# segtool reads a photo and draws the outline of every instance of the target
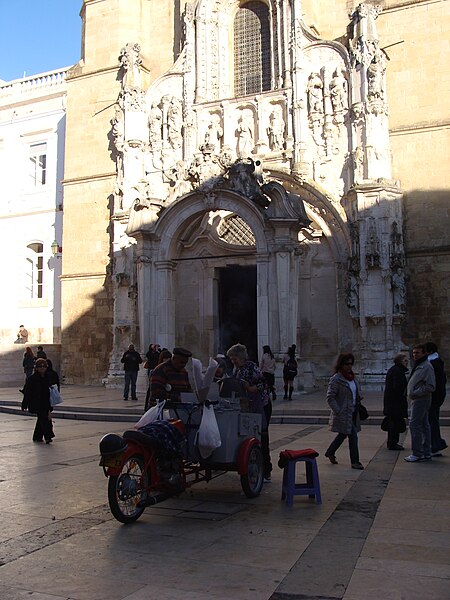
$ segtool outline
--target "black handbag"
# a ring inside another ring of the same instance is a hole
[[[404,433],[406,430],[406,423],[404,417],[396,417],[386,416],[383,420],[381,425],[381,429],[386,432],[391,431],[397,433]]]
[[[359,417],[361,421],[367,420],[369,416],[368,412],[365,406],[360,402],[358,402],[357,409],[359,416]]]

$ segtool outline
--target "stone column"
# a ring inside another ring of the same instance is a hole
[[[156,325],[156,337],[159,344],[163,347],[171,348],[175,343],[175,301],[173,287],[173,274],[177,264],[173,261],[167,260],[165,261],[159,261],[155,263],[156,272],[155,289],[158,292],[153,295],[153,301],[158,304],[155,311],[158,315],[158,319]]]

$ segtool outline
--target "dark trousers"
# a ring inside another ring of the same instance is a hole
[[[348,439],[350,455],[351,464],[359,462],[358,435],[356,428],[354,424],[352,424],[352,429],[350,434],[338,433],[326,451],[326,455],[334,455],[338,449],[342,444],[347,437]]]
[[[136,384],[138,373],[138,371],[125,371],[125,381],[124,394],[124,398],[128,398],[130,385],[131,383],[131,395],[132,399],[136,399]]]
[[[50,413],[46,412],[37,414],[37,419],[35,427],[33,434],[33,441],[42,441],[43,437],[47,441],[51,440],[54,436],[54,434],[51,420],[50,419]]]
[[[396,446],[399,442],[399,432],[396,430],[391,429],[388,431],[387,442],[387,446],[388,448],[392,448]]]
[[[440,413],[440,406],[432,404],[429,409],[428,414],[428,418],[430,426],[431,434],[431,448],[433,453],[438,452],[446,447],[446,443],[444,439],[442,439],[440,431],[439,419]]]

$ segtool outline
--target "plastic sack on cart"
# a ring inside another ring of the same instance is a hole
[[[50,386],[50,404],[52,407],[62,403],[63,401],[62,397],[60,393],[56,384],[54,384]]]
[[[197,395],[199,402],[202,403],[206,400],[218,366],[218,362],[211,358],[210,357],[207,369],[203,373],[203,366],[200,360],[192,357],[187,364],[186,369],[188,372],[189,380],[192,388]]]
[[[156,405],[147,410],[144,414],[134,426],[135,430],[141,428],[157,420],[163,420],[163,409],[166,401],[165,400],[159,401]]]
[[[202,417],[196,437],[195,442],[200,454],[203,459],[207,459],[213,452],[213,451],[221,446],[221,438],[219,429],[213,406],[208,406],[204,405]]]

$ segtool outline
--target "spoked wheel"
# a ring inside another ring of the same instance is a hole
[[[241,476],[241,485],[245,495],[249,498],[257,497],[260,493],[262,488],[264,471],[263,458],[261,447],[257,445],[254,445],[249,453],[247,474]]]
[[[146,507],[140,505],[141,500],[145,500],[146,494],[145,490],[148,486],[148,475],[144,468],[144,458],[140,455],[134,455],[127,459],[122,468],[121,473],[117,476],[110,476],[108,483],[108,499],[111,512],[116,519],[122,523],[126,524],[136,521],[141,515]]]

